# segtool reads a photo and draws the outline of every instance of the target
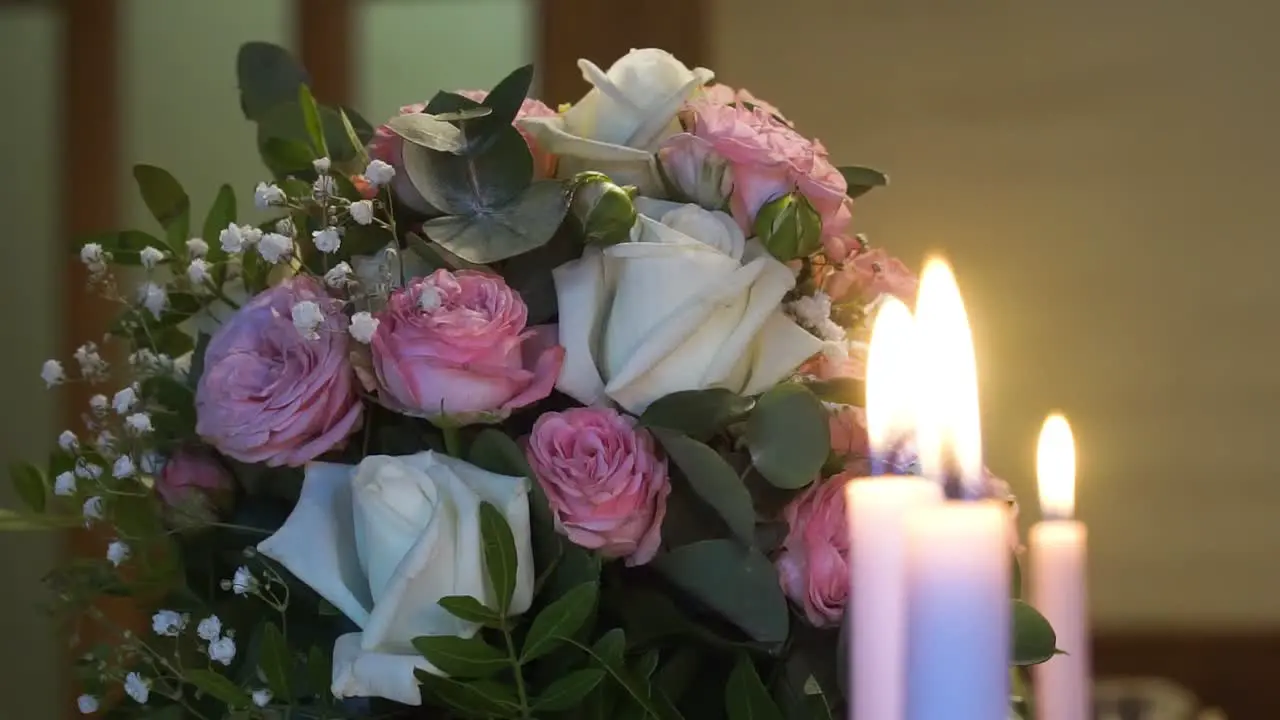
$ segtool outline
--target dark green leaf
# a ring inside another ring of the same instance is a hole
[[[426,636],[414,638],[411,643],[419,653],[436,667],[451,677],[460,678],[488,677],[509,666],[509,659],[506,653],[487,644],[479,634],[470,638],[464,638],[452,636]]]
[[[754,225],[754,234],[775,257],[786,262],[810,256],[821,248],[822,220],[820,214],[802,194],[794,192],[779,197],[765,204],[758,213]]]
[[[660,657],[660,653],[658,649],[654,648],[645,653],[633,663],[632,668],[633,673],[639,678],[647,681],[651,678],[657,667]]]
[[[258,144],[260,155],[267,156],[267,141],[271,138],[277,138],[310,147],[311,138],[305,114],[296,97],[288,102],[276,105],[265,112],[258,122]],[[356,151],[351,149],[346,129],[338,112],[332,108],[320,106],[318,110],[325,146],[332,149],[331,159],[336,162],[348,161],[357,155]],[[308,167],[308,172],[299,172],[300,175],[312,175]],[[298,151],[290,150],[291,157]]]
[[[447,115],[475,110],[483,107],[481,103],[456,93],[448,91],[439,91],[429,100],[424,112],[435,115]]]
[[[244,707],[248,706],[251,701],[248,695],[239,687],[229,679],[213,671],[198,668],[187,670],[184,674],[184,678],[202,692],[215,698],[233,708]]]
[[[332,663],[325,650],[318,646],[312,646],[308,654],[306,666],[307,674],[307,681],[310,686],[310,693],[318,698],[324,698],[330,695]]]
[[[520,707],[519,702],[510,688],[505,685],[486,680],[480,680],[465,682],[444,678],[418,670],[415,674],[427,694],[440,703],[468,714],[473,717],[488,718],[519,718]]]
[[[260,147],[260,154],[264,164],[276,177],[307,173],[313,169],[313,161],[316,157],[315,153],[308,145],[296,140],[277,137],[268,137],[263,140]]]
[[[716,539],[685,545],[655,559],[653,566],[673,583],[758,641],[769,643],[781,642],[787,638],[789,623],[786,601],[781,591],[772,563],[758,550],[747,548],[732,540]]]
[[[618,635],[605,635],[610,640],[606,647],[601,647],[606,638],[601,638],[593,649],[574,642],[570,642],[594,658],[635,701],[648,713],[659,720],[676,720],[680,716],[666,706],[661,707],[654,703],[647,683],[637,680],[631,672],[627,669],[622,661],[620,646],[626,643],[620,631],[616,629],[610,632]],[[606,656],[602,651],[610,653]]]
[[[451,614],[460,619],[496,628],[503,626],[503,619],[501,615],[484,605],[478,600],[469,596],[449,596],[439,599],[438,604]]]
[[[185,245],[190,236],[191,212],[189,208],[180,213],[165,229],[165,240],[167,247],[180,258],[185,252]]]
[[[27,462],[19,461],[10,464],[10,478],[16,495],[30,510],[36,513],[42,513],[45,509],[47,497],[47,489],[42,472],[35,466]]]
[[[491,108],[482,106],[478,107],[437,114],[432,114],[436,119],[448,122],[464,121],[477,119],[489,116],[494,112]]]
[[[738,656],[735,666],[728,679],[725,691],[726,712],[729,720],[784,720],[781,711],[773,701],[755,669],[750,657],[744,653]]]
[[[368,160],[365,148],[366,139],[362,138],[351,120],[351,115],[344,109],[340,108],[338,111],[345,132],[352,151],[364,162]]]
[[[575,706],[600,683],[606,674],[605,670],[595,669],[582,669],[561,677],[553,682],[534,699],[532,709],[536,711],[551,712],[567,710]]]
[[[403,150],[404,170],[412,184],[429,204],[447,214],[466,216],[495,212],[510,204],[529,188],[533,175],[533,161],[528,146],[519,131],[510,126],[498,128],[481,145],[467,146],[470,129],[465,126],[459,130],[460,153],[434,150],[420,144],[406,144]],[[399,117],[412,118],[413,114]]]
[[[481,468],[500,474],[517,477],[534,478],[533,473],[525,458],[524,454],[514,440],[504,432],[493,428],[485,428],[479,432],[471,444],[468,455],[469,461]]]
[[[328,150],[319,107],[307,83],[298,86],[298,103],[302,113],[304,122],[311,145],[318,155],[322,157],[328,157]]]
[[[158,167],[142,164],[134,166],[133,173],[144,202],[152,214],[165,229],[189,212],[191,202],[182,187],[170,173]]]
[[[0,532],[44,530],[55,530],[79,526],[84,521],[80,516],[40,515],[24,513],[5,508],[0,508]]]
[[[654,428],[653,432],[672,461],[676,464],[695,493],[719,515],[737,538],[746,545],[754,543],[755,511],[750,493],[733,469],[715,450],[695,440],[665,428]]]
[[[250,42],[241,46],[237,59],[237,69],[242,109],[246,117],[251,120],[259,121],[266,111],[283,102],[296,100],[299,86],[310,82],[306,72],[284,48],[266,42]]]
[[[187,376],[187,387],[192,390],[197,387],[204,371],[204,365],[205,355],[211,338],[210,334],[202,332],[198,335],[192,352],[191,363]]]
[[[443,153],[455,154],[463,152],[465,148],[463,132],[456,126],[425,113],[407,113],[395,117],[386,122],[386,127],[409,143],[426,149]]]
[[[464,260],[475,263],[489,263],[522,254],[546,244],[559,228],[567,208],[567,198],[562,184],[555,181],[540,181],[534,183],[520,196],[508,205],[474,215],[453,215],[430,220],[424,223],[423,230],[429,238]]]
[[[226,258],[226,253],[221,246],[219,234],[237,219],[237,207],[234,189],[228,184],[224,184],[219,189],[218,193],[205,218],[202,233],[202,237],[209,246],[208,256],[209,262],[218,262]]]
[[[641,424],[650,427],[660,427],[678,431],[695,439],[705,441],[731,421],[747,413],[754,402],[722,387],[703,390],[679,391],[660,398],[649,406],[640,417]]]
[[[803,385],[822,401],[856,406],[865,408],[865,384],[862,380],[846,377],[842,377],[824,381],[807,382]]]
[[[570,638],[578,631],[594,609],[598,593],[598,586],[593,582],[583,584],[570,591],[542,610],[534,620],[525,639],[520,658],[521,663],[527,663],[555,649],[566,639]]]
[[[775,387],[763,394],[748,419],[745,438],[755,467],[774,486],[785,489],[797,489],[807,485],[816,479],[830,451],[830,444],[827,412],[812,392],[799,385],[784,384]]]
[[[1013,664],[1021,666],[1043,663],[1054,656],[1056,648],[1056,634],[1050,624],[1038,610],[1021,600],[1013,600],[1012,614],[1013,628]]]
[[[622,664],[626,645],[626,636],[624,630],[620,628],[613,628],[600,637],[592,646],[592,650],[596,657],[603,662],[610,664]]]
[[[851,198],[855,198],[867,192],[876,187],[888,185],[888,176],[881,172],[870,168],[857,166],[844,166],[837,168],[843,176],[847,184],[847,195]]]
[[[262,646],[259,664],[268,686],[276,698],[286,700],[291,697],[290,692],[289,679],[293,663],[289,647],[280,629],[273,623],[268,622],[263,626]]]
[[[1021,599],[1023,594],[1023,582],[1021,565],[1018,554],[1016,552],[1011,561],[1011,569],[1012,579],[1011,596],[1015,599]]]
[[[696,648],[688,644],[678,646],[667,661],[658,670],[654,682],[655,687],[673,701],[678,702],[692,684],[704,660]]]
[[[482,502],[480,508],[480,520],[482,539],[484,544],[483,553],[488,579],[497,599],[499,613],[505,618],[509,609],[517,578],[517,559],[514,540],[511,529],[501,511],[489,502]]]
[[[488,93],[481,104],[492,109],[492,113],[481,123],[477,123],[481,134],[487,134],[494,129],[511,125],[526,99],[534,74],[534,66],[530,64],[519,68],[509,74]]]
[[[132,537],[150,537],[162,531],[161,515],[154,498],[123,494],[114,496],[109,503],[109,510],[112,521],[122,535]]]

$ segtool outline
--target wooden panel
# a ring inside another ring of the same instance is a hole
[[[541,74],[543,100],[552,105],[577,100],[588,88],[575,64],[579,58],[586,58],[606,67],[633,48],[656,47],[669,51],[690,66],[708,64],[707,9],[705,0],[648,0],[624,4],[594,0],[539,0],[538,68]]]
[[[352,80],[354,55],[353,46],[355,36],[353,0],[296,0],[295,13],[297,25],[297,45],[302,63],[311,74],[313,94],[323,103],[337,105],[349,103],[353,96]]]

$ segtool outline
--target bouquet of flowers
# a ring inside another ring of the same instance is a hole
[[[93,287],[122,310],[106,339],[126,345],[128,378],[110,367],[111,350],[86,343],[67,365],[50,359],[41,376],[51,386],[76,381],[102,385],[77,428],[63,432],[47,466],[15,464],[11,476],[27,509],[3,511],[2,528],[92,527],[105,548],[101,558],[78,558],[50,575],[59,607],[82,643],[80,710],[124,717],[175,718],[838,718],[844,711],[842,626],[849,589],[844,480],[869,473],[862,384],[869,319],[882,297],[913,298],[917,280],[904,265],[851,231],[852,199],[887,180],[871,168],[833,166],[820,142],[805,137],[774,107],[656,49],[635,50],[607,70],[579,61],[591,89],[578,103],[555,110],[527,96],[533,67],[518,68],[489,91],[440,92],[374,128],[352,110],[317,104],[304,71],[279,47],[251,42],[238,56],[241,103],[271,177],[255,187],[250,210],[227,185],[202,215],[170,173],[141,164],[133,174],[160,231],[125,230],[87,239],[79,251]],[[1033,609],[1017,605],[1016,663],[1043,662],[1054,650],[1052,632]],[[151,617],[150,627],[116,627],[99,602],[116,595]],[[991,477],[986,492],[1007,497],[1005,485]]]

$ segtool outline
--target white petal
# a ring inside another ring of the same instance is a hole
[[[556,385],[557,389],[586,405],[597,404],[604,396],[604,383],[596,364],[596,355],[599,345],[601,315],[608,300],[603,255],[598,248],[588,247],[581,258],[555,268],[553,274],[559,310],[558,339],[565,352],[565,358]]]
[[[558,156],[557,175],[562,178],[570,177],[580,172],[592,170],[604,173],[619,185],[635,185],[641,195],[661,195],[664,190],[653,152],[598,141],[576,135],[566,131],[563,117],[537,117],[518,120],[519,126],[533,136],[541,149]]]
[[[422,473],[404,463],[401,459],[388,456],[369,456],[356,467],[352,481],[353,517],[357,555],[364,570],[375,606],[379,604],[398,566],[431,525],[440,501],[436,486]],[[431,530],[437,534],[441,529],[438,525]]]
[[[768,318],[754,341],[754,351],[747,354],[750,361],[746,383],[739,391],[742,395],[754,395],[765,391],[776,385],[792,373],[804,362],[822,349],[822,341],[798,325],[780,311],[775,311]]]
[[[338,697],[379,697],[403,704],[416,706],[421,704],[421,692],[413,671],[422,670],[438,675],[444,675],[418,654],[391,654],[362,650],[362,633],[351,633],[337,637],[334,648],[332,672],[332,693]]]
[[[766,252],[755,252],[759,243],[753,242],[751,252],[756,255],[745,267],[759,266],[758,276],[747,294],[747,305],[732,333],[724,338],[721,348],[714,360],[704,366],[704,385],[710,386],[726,381],[735,366],[748,356],[762,328],[770,317],[777,312],[783,296],[795,286],[795,278],[787,267]],[[809,347],[809,343],[803,343],[801,349]]]
[[[300,580],[312,588],[362,628],[368,621],[372,602],[367,580],[358,560],[352,516],[351,466],[326,463],[311,463],[306,467],[304,484],[297,504],[283,525],[271,536],[258,544],[258,551],[280,563]]]

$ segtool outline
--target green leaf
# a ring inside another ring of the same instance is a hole
[[[303,174],[313,170],[313,160],[317,158],[315,152],[306,144],[295,140],[276,137],[268,137],[263,140],[260,146],[260,155],[265,166],[277,177],[282,177],[290,175]]]
[[[524,642],[520,659],[521,664],[527,663],[555,649],[566,639],[571,638],[582,626],[595,606],[598,594],[598,586],[593,582],[582,584],[570,591],[542,610],[533,621]]]
[[[484,120],[475,124],[481,135],[487,135],[495,130],[512,124],[527,97],[534,75],[534,66],[530,64],[516,69],[509,74],[487,93],[482,105],[493,110]]]
[[[198,668],[186,670],[183,678],[202,692],[221,701],[231,707],[235,708],[248,706],[251,702],[250,698],[240,687],[224,676],[213,671]]]
[[[312,645],[308,654],[306,663],[307,681],[310,687],[310,693],[318,698],[324,698],[330,695],[332,669],[332,663],[326,652],[319,646]]]
[[[338,112],[352,150],[360,159],[363,164],[367,164],[369,159],[365,147],[365,139],[361,138],[350,118],[350,114],[344,109],[340,108]]]
[[[406,141],[416,146],[443,153],[460,154],[466,149],[463,132],[456,126],[427,113],[406,113],[392,118],[386,123],[386,127]]]
[[[681,391],[662,397],[650,405],[640,417],[641,425],[653,428],[666,428],[680,432],[694,439],[705,441],[731,421],[747,413],[753,405],[753,401],[723,388]]]
[[[592,649],[571,640],[569,642],[596,660],[633,699],[648,713],[659,720],[676,720],[680,715],[666,707],[660,707],[653,702],[648,684],[636,679],[623,662],[622,649],[625,645],[625,639],[620,629],[613,629],[599,640]]]
[[[42,515],[29,514],[5,508],[0,508],[0,532],[56,530],[80,526],[83,520],[80,516]]]
[[[690,486],[701,499],[717,512],[738,540],[747,545],[753,544],[756,515],[751,496],[745,485],[732,468],[715,450],[695,440],[665,428],[653,428],[653,432],[669,456],[681,471]]]
[[[223,249],[219,237],[220,233],[236,220],[237,214],[237,207],[234,189],[228,184],[224,184],[220,188],[205,218],[202,231],[202,237],[209,246],[208,255],[208,260],[215,263],[225,259],[227,254]]]
[[[1043,663],[1054,656],[1056,649],[1056,634],[1050,624],[1038,610],[1021,600],[1013,600],[1012,614],[1013,628],[1013,655],[1012,664],[1020,666]]]
[[[190,201],[186,193],[176,179],[168,172],[158,167],[142,164],[133,166],[133,174],[144,202],[152,214],[159,222],[166,229],[185,216],[189,217]]]
[[[837,168],[843,176],[847,185],[847,195],[851,198],[855,198],[877,187],[887,185],[889,180],[888,176],[881,172],[868,167],[854,166],[844,166]]]
[[[263,626],[262,646],[259,662],[259,666],[273,695],[282,700],[290,698],[289,678],[293,662],[288,645],[280,629],[273,623],[268,622]]]
[[[613,628],[600,637],[592,646],[592,650],[596,658],[606,663],[622,664],[626,645],[626,636],[623,628]]]
[[[42,513],[46,506],[47,490],[43,474],[37,467],[28,462],[19,461],[10,464],[10,478],[16,495],[30,510],[36,513]]]
[[[447,214],[469,216],[495,212],[511,203],[529,188],[533,177],[533,161],[527,144],[518,130],[509,125],[495,130],[482,144],[468,145],[468,138],[475,134],[467,125],[456,129],[461,146],[455,151],[446,149],[450,146],[448,139],[441,138],[445,151],[434,150],[413,140],[403,148],[404,169],[408,179],[430,205]],[[398,118],[413,118],[412,114],[397,117],[399,123],[416,122]],[[424,136],[418,136],[418,140],[430,140]]]
[[[258,120],[258,145],[260,154],[267,157],[267,143],[270,138],[277,138],[310,147],[312,142],[308,119],[304,110],[295,97],[288,102],[276,105],[265,112]],[[332,149],[331,159],[336,162],[345,162],[356,156],[356,151],[350,148],[345,127],[338,111],[328,107],[320,106],[318,112],[325,147]],[[310,168],[299,168],[299,174],[311,175]],[[297,153],[296,149],[290,151],[292,156]]]
[[[822,401],[856,406],[865,408],[865,381],[848,377],[842,377],[824,381],[816,381],[803,383],[812,393]]]
[[[465,621],[478,623],[490,627],[499,628],[504,625],[503,617],[498,613],[482,604],[479,600],[469,596],[449,596],[439,599],[438,604],[454,616]]]
[[[416,669],[415,675],[422,685],[424,692],[440,703],[468,714],[473,717],[490,718],[519,718],[520,708],[519,701],[508,686],[487,680],[463,682],[430,674]]]
[[[487,644],[479,634],[470,638],[464,638],[452,636],[426,636],[414,638],[411,643],[420,654],[439,669],[451,677],[460,678],[471,678],[488,677],[509,666],[509,659],[506,653]]]
[[[1011,575],[1012,579],[1011,588],[1011,597],[1015,599],[1021,599],[1023,594],[1023,581],[1021,564],[1019,560],[1019,555],[1015,552],[1011,560]]]
[[[517,556],[512,532],[503,514],[492,503],[482,502],[480,508],[480,521],[483,544],[483,553],[488,579],[498,601],[498,612],[505,618],[509,609],[516,582],[517,572]]]
[[[299,86],[310,83],[308,75],[298,62],[283,48],[266,42],[250,42],[241,46],[237,59],[237,72],[242,111],[248,119],[258,121],[270,109],[282,103],[296,100]]]
[[[298,88],[298,103],[302,113],[305,126],[312,147],[320,157],[328,157],[328,150],[319,107],[308,85],[302,83]]]
[[[517,477],[534,478],[533,472],[520,448],[512,438],[505,433],[494,428],[485,428],[479,432],[471,444],[468,453],[468,460],[477,466],[495,473]]]
[[[536,711],[551,712],[567,710],[575,706],[593,690],[606,675],[605,670],[588,668],[576,671],[562,677],[553,682],[533,700],[532,709]]]
[[[822,220],[820,214],[802,194],[794,192],[779,197],[765,204],[758,213],[754,225],[754,234],[773,256],[784,262],[807,257],[816,252],[821,246]]]
[[[474,215],[452,215],[429,220],[423,224],[423,230],[429,238],[464,260],[475,263],[489,263],[522,254],[546,244],[559,228],[564,218],[568,203],[562,183],[554,181],[540,181],[534,183],[521,195],[508,205]]]
[[[757,550],[744,547],[734,540],[718,539],[698,542],[680,547],[656,558],[652,565],[670,581],[760,642],[777,643],[786,640],[789,627],[787,604],[777,580],[776,572],[767,557]]]
[[[438,116],[446,116],[474,111],[486,107],[479,102],[450,91],[438,91],[428,102],[424,112]]]
[[[783,720],[782,712],[773,701],[755,669],[750,657],[744,653],[739,654],[734,668],[728,679],[725,690],[726,711],[729,720]]]
[[[798,489],[811,483],[818,475],[830,451],[830,444],[827,412],[812,392],[797,384],[784,384],[775,387],[763,394],[748,419],[745,437],[755,468],[774,486],[785,489]]]

